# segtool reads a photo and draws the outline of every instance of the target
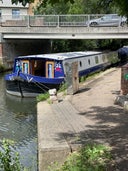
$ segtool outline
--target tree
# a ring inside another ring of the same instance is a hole
[[[42,0],[44,1],[38,4],[37,5],[34,10],[34,14],[38,15],[47,14],[45,15],[50,15],[55,14],[53,15],[58,14],[56,15],[60,14],[58,15],[63,14],[68,14],[68,13],[70,6],[70,2],[69,2],[65,4],[65,1],[63,0],[59,0],[62,2],[55,4],[51,4],[50,1],[52,0]]]
[[[124,15],[128,17],[127,3],[128,0],[98,0],[101,5],[105,7],[103,8],[107,7],[107,9],[109,9],[108,7],[112,6],[111,5],[119,8],[119,13],[122,15]],[[32,3],[36,0],[12,0],[12,4],[13,3],[17,4],[18,2],[23,3],[21,4],[25,6],[27,3]],[[62,0],[49,0],[49,1],[52,5],[58,3],[62,2],[60,1]],[[73,4],[75,1],[76,0],[64,0],[65,3],[68,3],[69,2]],[[40,2],[43,2],[48,0],[40,0]],[[86,3],[88,2],[90,1],[86,1]]]
[[[121,15],[125,15],[128,19],[128,8],[127,10],[128,4],[128,0],[114,0],[118,7],[119,7]]]
[[[126,16],[128,19],[128,9],[127,11],[128,0],[99,0],[99,3],[100,5],[106,7],[104,8],[112,6],[116,8],[114,9],[118,9],[118,13],[123,16]]]
[[[27,3],[32,3],[36,0],[11,0],[13,4],[15,3],[16,5],[19,1],[20,4],[21,2],[23,6],[26,6]],[[52,4],[59,3],[61,1],[59,0],[50,0],[51,5]],[[75,1],[73,0],[65,0],[65,3],[69,2],[73,3]],[[39,0],[42,1],[44,0]],[[0,0],[1,1],[3,0]]]
[[[13,5],[15,2],[15,4],[22,3],[23,6],[26,6],[27,3],[32,3],[36,0],[11,0]]]

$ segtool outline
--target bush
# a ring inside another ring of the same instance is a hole
[[[15,153],[12,148],[13,142],[9,140],[5,139],[2,142],[2,150],[0,152],[0,170],[3,169],[1,170],[8,171],[22,171],[24,170],[20,163],[19,159],[19,155],[16,151]]]
[[[105,171],[107,167],[107,165],[111,158],[110,150],[107,146],[94,144],[91,144],[84,147],[83,147],[78,151],[74,152],[69,156],[67,158],[63,165],[59,168],[59,164],[58,166],[56,162],[55,165],[48,168],[52,171]]]

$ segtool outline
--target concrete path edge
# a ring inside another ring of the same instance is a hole
[[[60,128],[52,110],[51,105],[46,101],[43,102],[39,102],[37,105],[37,112],[38,138],[38,167],[39,171],[47,171],[49,166],[53,165],[51,164],[57,161],[59,163],[57,164],[62,164],[64,161],[66,157],[70,152],[71,151],[69,146],[64,138],[64,137],[59,138],[59,132],[61,132]]]

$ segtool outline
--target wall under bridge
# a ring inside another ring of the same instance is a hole
[[[4,40],[0,42],[0,63],[4,65],[6,69],[11,69],[13,66],[13,62],[15,57],[20,56],[26,55],[39,54],[50,53],[51,49],[51,41],[49,40],[37,40],[33,39],[29,40],[25,39],[24,40],[16,39],[11,39],[9,40]]]

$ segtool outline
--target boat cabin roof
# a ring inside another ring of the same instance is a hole
[[[68,59],[77,58],[85,56],[86,57],[88,56],[100,54],[102,52],[92,51],[80,51],[78,52],[72,52],[58,53],[45,54],[31,55],[23,56],[19,56],[18,59],[30,59],[35,58],[33,59],[38,58],[48,59],[55,60],[64,60]]]

